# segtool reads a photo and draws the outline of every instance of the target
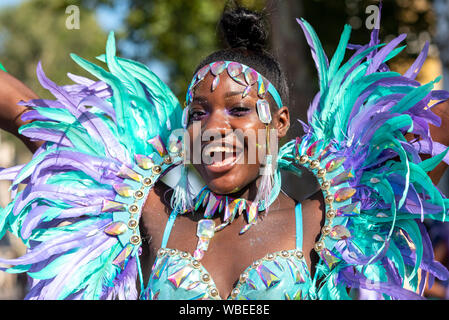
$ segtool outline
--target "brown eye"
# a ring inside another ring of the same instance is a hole
[[[237,117],[241,117],[246,115],[251,112],[251,108],[244,106],[234,106],[229,110],[229,114],[230,114]]]
[[[197,110],[193,109],[195,110],[191,110],[189,114],[189,121],[197,121],[201,120],[205,115],[206,117],[206,112],[203,110]]]

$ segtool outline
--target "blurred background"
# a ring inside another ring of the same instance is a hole
[[[60,85],[72,83],[65,74],[72,73],[87,76],[68,56],[72,52],[90,60],[103,53],[108,33],[114,30],[118,43],[118,55],[145,63],[164,81],[168,84],[183,104],[186,88],[198,63],[211,52],[224,46],[217,31],[217,22],[227,1],[221,0],[47,0],[0,0],[0,61],[7,71],[22,81],[43,98],[52,98],[39,84],[36,77],[36,66],[40,60],[48,77]],[[278,58],[288,77],[291,95],[289,104],[293,119],[306,120],[306,111],[313,95],[317,90],[315,69],[302,32],[294,18],[303,16],[316,30],[328,55],[334,52],[345,23],[350,24],[353,29],[350,43],[363,44],[368,42],[375,12],[379,5],[379,1],[351,0],[241,0],[241,4],[251,9],[265,10],[271,30],[271,50]],[[380,31],[381,42],[386,42],[402,33],[407,33],[406,49],[390,63],[390,68],[396,71],[403,72],[409,67],[420,52],[426,41],[430,42],[429,56],[418,78],[421,82],[426,83],[441,75],[449,74],[449,0],[384,0],[382,4]],[[31,154],[15,136],[0,131],[0,167],[8,167],[29,161]],[[23,299],[26,281],[24,276],[0,273],[0,299]],[[9,235],[0,241],[0,257],[15,257],[23,253],[24,248],[20,240]],[[446,227],[434,225],[437,258],[446,264],[447,248]],[[446,283],[437,283],[427,295],[433,298],[446,299]],[[5,206],[9,200],[8,182],[0,182],[0,205]],[[440,183],[441,192],[448,194],[449,176],[445,175]],[[296,120],[291,129],[291,137],[301,134],[301,129]],[[449,90],[449,82],[440,81],[436,88]]]

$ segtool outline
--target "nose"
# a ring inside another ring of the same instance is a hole
[[[216,138],[221,138],[225,137],[229,133],[232,128],[231,124],[225,110],[220,108],[213,110],[207,118],[203,123],[202,130],[203,135],[205,135]]]

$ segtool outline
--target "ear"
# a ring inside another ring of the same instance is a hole
[[[288,108],[284,105],[283,107],[277,110],[276,115],[274,118],[276,120],[273,124],[275,129],[277,129],[279,139],[285,136],[290,126],[290,117]]]

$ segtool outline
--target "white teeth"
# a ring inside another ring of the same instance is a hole
[[[217,152],[231,153],[234,152],[233,148],[221,146],[213,146],[211,147],[206,147],[205,150],[206,153]]]

